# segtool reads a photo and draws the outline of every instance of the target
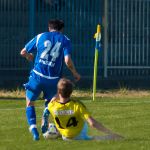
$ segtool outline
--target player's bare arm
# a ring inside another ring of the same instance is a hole
[[[31,53],[27,53],[26,49],[24,48],[23,48],[20,53],[21,56],[24,57],[29,61],[33,61],[34,57],[35,56]]]
[[[104,125],[99,122],[96,121],[93,117],[89,117],[87,120],[87,121],[92,128],[96,128],[97,130],[107,134],[111,135],[111,138],[114,139],[118,138],[122,138],[123,137],[119,135],[115,133],[114,133],[109,129],[105,127],[104,126]]]
[[[67,55],[66,57],[65,55],[65,63],[68,68],[69,68],[73,75],[77,82],[78,81],[79,81],[81,77],[79,73],[78,75],[78,72],[76,70],[72,60],[70,56],[71,55]]]

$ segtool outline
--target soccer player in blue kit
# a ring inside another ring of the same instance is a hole
[[[73,62],[71,58],[71,43],[69,38],[68,38],[64,35],[62,33],[64,26],[64,22],[60,20],[54,19],[55,20],[50,20],[48,23],[49,32],[46,32],[39,34],[29,41],[21,51],[20,54],[27,59],[27,60],[32,61],[34,57],[33,53],[36,53],[36,55],[33,69],[32,69],[30,74],[28,83],[25,84],[26,94],[26,113],[27,121],[29,125],[29,129],[33,136],[34,141],[35,140],[39,140],[39,135],[36,124],[36,115],[35,108],[34,104],[41,92],[43,92],[44,97],[45,101],[45,107],[56,93],[57,91],[57,84],[59,80],[62,76],[63,63],[65,62],[66,65],[72,73],[76,81],[80,80],[80,75],[76,70]]]

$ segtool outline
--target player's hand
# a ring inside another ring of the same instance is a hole
[[[75,79],[76,82],[80,80],[81,78],[80,73],[79,75],[76,71],[73,75]]]
[[[34,57],[35,56],[31,53],[29,53],[26,55],[26,59],[29,61],[33,61]]]
[[[109,135],[112,140],[121,139],[125,138],[124,137],[118,134],[114,133]]]
[[[25,48],[23,48],[20,53],[21,56],[25,58],[29,61],[33,61],[34,57],[35,56],[31,53],[28,53]]]
[[[107,134],[109,135],[99,136],[93,136],[93,140],[102,140],[100,141],[105,140],[120,140],[124,138],[125,137],[120,136],[122,135],[114,134]]]

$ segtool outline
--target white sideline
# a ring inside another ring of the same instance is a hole
[[[25,107],[20,107],[22,108],[0,108],[0,112],[2,110],[25,110]],[[37,107],[35,108],[40,108],[44,109],[44,107]]]
[[[119,102],[108,101],[104,102],[106,101],[101,101],[102,104],[109,104],[107,103],[114,104],[146,104],[144,103],[149,104],[150,104],[150,100],[148,101],[117,101]],[[20,107],[22,108],[0,108],[0,112],[2,110],[25,110],[25,107]],[[42,107],[38,106],[40,107],[35,107],[37,108],[44,109],[44,107]],[[86,104],[88,102],[92,103],[92,101],[86,101]]]
[[[139,104],[150,103],[150,100],[146,100],[148,101],[117,101],[119,102],[115,101],[101,101],[102,104],[106,104],[104,103],[108,104],[106,103],[115,104]],[[86,103],[89,102],[87,103],[91,102],[90,103],[93,101],[86,101]],[[96,103],[96,100],[95,101]]]
[[[139,104],[150,103],[150,99],[149,101],[130,101],[122,102],[124,101],[116,102],[110,102],[112,101],[108,102],[103,102],[101,103],[106,103],[119,104]]]

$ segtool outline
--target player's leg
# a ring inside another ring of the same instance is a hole
[[[83,128],[79,134],[79,135],[74,138],[74,140],[92,140],[93,138],[93,137],[88,135],[88,126],[86,122],[85,121]]]
[[[37,99],[40,93],[39,83],[34,79],[30,78],[29,82],[25,85],[26,91],[26,116],[29,127],[30,132],[32,133],[34,141],[35,140],[39,140],[39,135],[36,124],[36,113],[34,104],[36,99]]]
[[[48,104],[53,97],[55,94],[56,96],[57,90],[57,84],[59,80],[60,79],[56,79],[52,80],[46,80],[48,81],[44,82],[43,87],[43,91],[45,102],[45,108],[43,112],[42,119],[41,127],[42,133],[45,133],[48,129],[49,120],[48,122],[49,114],[50,114],[48,110]]]
[[[57,84],[59,80],[59,78],[50,80],[45,79],[45,81],[43,85],[43,91],[45,102],[45,109],[48,105],[48,104],[52,98],[56,95],[57,91]]]
[[[48,120],[50,112],[49,111],[47,107],[46,106],[43,112],[42,118],[41,129],[42,133],[44,134],[48,129],[49,120]]]
[[[26,93],[26,116],[29,127],[30,132],[32,133],[34,141],[35,140],[39,140],[39,135],[36,124],[36,113],[34,103],[34,101],[31,101],[28,97],[30,92],[31,95],[30,91],[27,90]]]
[[[62,135],[62,139],[66,141],[71,140],[92,140],[93,138],[93,137],[88,135],[88,126],[86,122],[85,122],[83,127],[80,133],[75,137],[71,139],[66,137]]]

